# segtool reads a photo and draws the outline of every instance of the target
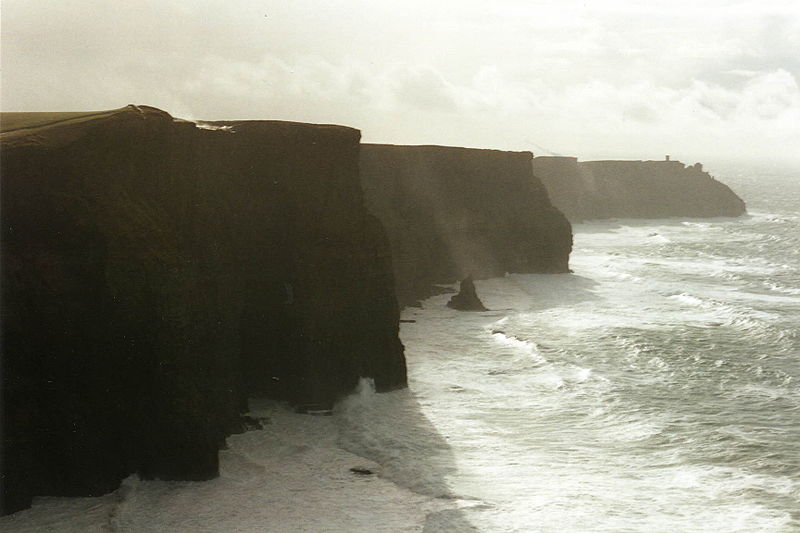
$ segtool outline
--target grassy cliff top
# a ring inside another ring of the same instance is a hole
[[[99,120],[111,118],[117,115],[121,117],[134,115],[185,122],[193,122],[174,118],[166,112],[150,106],[132,104],[117,109],[94,111],[60,112],[0,112],[0,131],[4,138],[34,135],[54,127],[58,128],[76,126]],[[275,120],[229,120],[225,121],[196,121],[198,127],[205,129],[229,128],[233,131],[238,130],[270,130],[277,133],[289,131],[309,133],[313,135],[320,133],[332,133],[360,137],[360,131],[347,126],[324,124],[314,124]]]
[[[49,126],[57,124],[79,123],[106,117],[123,111],[127,108],[121,108],[112,110],[94,111],[62,112],[4,112],[0,113],[0,131],[5,132],[3,133],[25,129],[35,129]]]

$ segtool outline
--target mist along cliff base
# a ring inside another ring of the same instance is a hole
[[[130,106],[115,111],[83,114],[14,114],[2,117],[2,200],[3,512],[27,507],[33,495],[97,495],[112,489],[130,472],[165,479],[203,480],[217,475],[217,451],[227,434],[236,430],[248,395],[260,395],[305,405],[326,406],[353,388],[360,376],[373,377],[379,391],[405,386],[406,374],[388,246],[381,224],[365,210],[358,175],[359,131],[345,127],[276,122],[232,122],[195,125],[153,108]]]
[[[532,173],[532,153],[435,146],[404,146],[364,144],[361,150],[361,176],[368,209],[381,219],[389,235],[398,297],[402,305],[409,305],[432,294],[435,284],[450,284],[469,275],[478,278],[501,276],[507,272],[528,273],[568,272],[568,260],[572,245],[571,227],[564,215],[551,205],[543,185]]]
[[[578,162],[574,157],[544,157],[534,158],[534,173],[545,185],[552,201],[572,222],[593,219],[616,218],[650,218],[738,216],[745,213],[745,204],[728,186],[718,181],[704,171],[699,163],[691,166],[686,166],[678,161],[605,161]]]

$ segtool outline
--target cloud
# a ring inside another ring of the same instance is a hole
[[[643,158],[648,151],[712,150],[739,154],[743,145],[755,153],[794,153],[793,142],[798,142],[798,79],[800,75],[800,14],[780,2],[736,0],[642,2],[582,0],[410,1],[399,4],[361,0],[301,1],[142,0],[123,4],[91,0],[55,3],[44,0],[4,0],[2,109],[30,110],[111,108],[135,102],[162,107],[177,115],[195,119],[264,118],[349,124],[360,128],[370,141],[454,144],[514,149],[531,148],[526,138],[561,153],[611,153]]]
[[[428,66],[423,66],[403,68],[389,75],[393,80],[393,90],[400,106],[408,106],[421,110],[455,111],[458,107],[455,100],[452,87],[442,76],[439,72]]]

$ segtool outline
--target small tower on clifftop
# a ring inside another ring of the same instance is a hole
[[[670,155],[666,155],[665,157],[665,161],[669,162],[670,160]]]

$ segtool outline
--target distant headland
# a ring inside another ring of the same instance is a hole
[[[644,218],[740,216],[746,212],[745,203],[726,185],[713,178],[699,163],[687,166],[666,156],[664,161],[594,161],[580,162],[574,157],[541,156],[533,159],[534,173],[545,185],[552,201],[572,222],[595,219],[620,218]]]

